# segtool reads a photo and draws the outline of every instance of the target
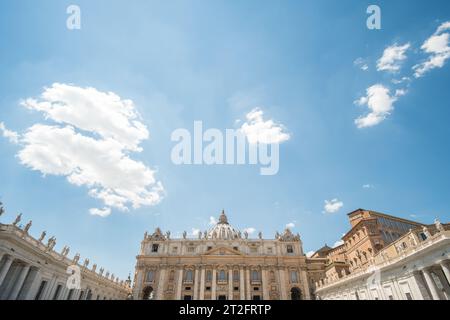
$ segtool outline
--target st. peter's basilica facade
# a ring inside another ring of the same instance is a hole
[[[223,211],[216,225],[206,232],[200,234],[195,239],[187,237],[186,231],[181,239],[172,239],[169,232],[163,233],[158,227],[153,234],[146,234],[141,244],[141,249],[137,259],[133,299],[180,300],[262,300],[313,299],[313,292],[311,275],[315,266],[308,266],[306,257],[303,252],[302,243],[299,234],[295,235],[287,228],[282,235],[277,232],[274,239],[263,239],[260,232],[257,239],[249,239],[247,232],[242,233],[230,224],[226,215]]]

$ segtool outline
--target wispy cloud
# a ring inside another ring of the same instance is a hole
[[[355,104],[362,106],[367,106],[370,112],[366,115],[360,117],[355,120],[355,123],[358,128],[364,128],[374,126],[382,122],[392,112],[394,108],[394,104],[397,100],[397,98],[406,92],[402,90],[397,90],[395,94],[391,96],[389,88],[388,88],[381,84],[377,84],[370,87],[366,89],[366,95],[355,101]]]
[[[20,138],[18,133],[14,131],[7,129],[3,122],[0,122],[0,130],[2,133],[3,137],[7,138],[10,142],[14,144],[18,144],[19,142],[19,138]]]
[[[110,215],[111,213],[111,209],[106,207],[106,208],[101,209],[95,208],[91,208],[89,211],[91,215],[94,215],[102,217],[106,217]]]
[[[210,216],[209,221],[209,225],[210,225],[212,226],[217,224],[218,222],[216,218],[214,216]]]
[[[440,25],[435,33],[425,41],[421,47],[422,50],[429,55],[428,59],[422,63],[418,64],[413,67],[415,77],[419,78],[429,71],[436,68],[442,68],[450,57],[450,53],[449,40],[450,34],[447,32],[443,32],[450,30],[450,20]]]
[[[364,71],[367,71],[369,68],[367,61],[364,58],[360,57],[353,62],[354,66],[358,67],[359,68]]]
[[[248,233],[250,235],[254,234],[256,231],[257,230],[253,227],[247,227],[249,228],[244,228],[243,231]]]
[[[337,241],[333,244],[333,248],[335,248],[344,244],[344,241],[343,240],[339,240]]]
[[[286,228],[291,229],[295,228],[295,223],[294,222],[290,222],[286,224]]]
[[[400,70],[401,64],[407,58],[406,51],[410,48],[410,44],[408,43],[403,45],[399,45],[395,44],[390,46],[385,49],[381,58],[377,62],[377,70],[380,71],[396,72]]]
[[[344,205],[343,202],[335,198],[336,199],[329,200],[325,200],[324,211],[324,212],[329,213],[335,213],[340,210],[343,206]]]

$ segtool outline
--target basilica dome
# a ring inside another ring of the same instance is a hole
[[[207,234],[207,238],[209,239],[213,239],[228,240],[237,239],[241,237],[241,233],[230,225],[228,222],[227,216],[225,214],[223,210],[216,225],[211,228]]]

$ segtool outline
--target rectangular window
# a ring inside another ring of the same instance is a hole
[[[184,298],[184,300],[192,300],[192,296],[190,295],[185,295]]]
[[[45,289],[47,285],[47,281],[42,281],[39,288],[37,293],[35,297],[35,300],[40,300]]]
[[[257,248],[255,247],[251,247],[250,250],[251,253],[257,253]]]
[[[154,272],[155,271],[151,270],[147,272],[146,278],[146,282],[153,282],[154,280]]]
[[[211,287],[208,286],[204,289],[207,291],[211,291]]]
[[[238,251],[239,248],[235,246],[235,247],[232,248],[236,251]]]
[[[290,277],[291,283],[297,283],[298,281],[298,273],[295,271],[291,271],[290,273]]]
[[[195,251],[195,247],[188,247],[188,252],[192,253],[193,252]]]
[[[185,287],[186,292],[187,291],[190,291],[191,289],[191,287]]]
[[[267,250],[268,254],[272,254],[273,252],[273,251],[272,247],[271,247],[267,248]]]
[[[207,251],[211,250],[212,248],[213,247],[209,246],[207,247]]]
[[[253,300],[261,300],[261,296],[259,295],[254,295],[252,299]]]
[[[292,245],[287,245],[287,252],[288,254],[292,254],[293,253],[293,249]]]
[[[406,293],[405,293],[407,300],[413,300],[411,295],[412,294],[408,292]]]
[[[159,248],[159,245],[157,244],[153,244],[152,247],[152,253],[157,253]]]
[[[178,247],[173,247],[172,249],[172,253],[177,253],[178,251]]]
[[[59,296],[62,286],[62,285],[59,284],[56,289],[54,294],[52,300],[57,300]]]
[[[70,289],[67,297],[67,300],[71,300],[73,295],[74,289]]]
[[[233,287],[234,292],[235,291],[239,291],[239,287]]]

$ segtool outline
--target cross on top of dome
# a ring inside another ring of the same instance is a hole
[[[219,223],[224,224],[228,224],[228,220],[226,215],[223,209],[219,218]]]

